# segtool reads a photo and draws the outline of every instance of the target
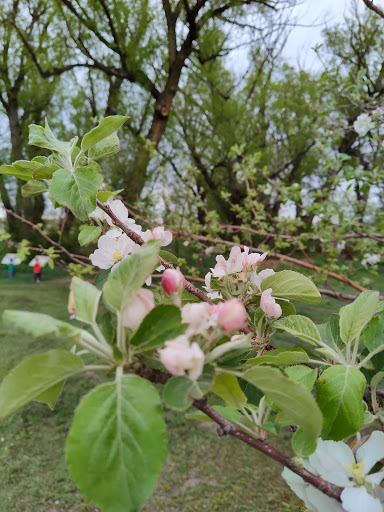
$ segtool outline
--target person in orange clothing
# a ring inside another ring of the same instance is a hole
[[[36,260],[34,264],[34,282],[36,283],[40,282],[41,278],[41,266],[38,260],[38,258],[36,258]]]

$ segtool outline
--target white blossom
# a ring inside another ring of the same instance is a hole
[[[377,254],[375,254],[365,253],[361,262],[362,265],[367,269],[369,266],[374,265],[380,262],[381,258],[381,255]]]
[[[109,269],[119,262],[126,256],[134,251],[138,247],[127,235],[123,234],[117,237],[106,234],[101,236],[98,241],[98,248],[89,256],[92,264],[102,269]]]
[[[353,127],[357,134],[361,137],[365,136],[369,131],[375,127],[375,125],[368,114],[362,113],[364,114],[359,115],[353,124]]]

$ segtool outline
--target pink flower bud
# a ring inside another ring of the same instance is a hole
[[[126,305],[123,312],[122,318],[122,322],[124,326],[135,330],[138,328],[142,321],[145,317],[155,306],[154,298],[153,293],[149,290],[142,288],[135,292],[129,301]]]
[[[244,306],[241,302],[236,299],[232,299],[224,302],[211,307],[214,308],[217,318],[217,322],[225,331],[230,332],[239,329],[243,327],[246,321],[246,311]]]
[[[262,293],[260,302],[260,306],[263,311],[267,317],[272,318],[279,318],[282,314],[282,310],[280,305],[276,303],[275,299],[272,296],[272,288],[269,288]]]
[[[160,360],[167,370],[172,374],[178,376],[187,374],[193,380],[197,380],[200,376],[203,370],[204,362],[204,354],[199,346],[196,342],[190,343],[188,337],[184,334],[173,340],[165,343],[166,347],[158,350]]]
[[[163,289],[167,295],[171,295],[173,293],[179,293],[184,289],[186,285],[186,280],[181,272],[178,267],[177,269],[167,269],[163,272],[161,283]]]

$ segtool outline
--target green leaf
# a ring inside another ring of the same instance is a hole
[[[301,315],[292,315],[282,318],[280,318],[272,322],[273,327],[277,329],[282,330],[296,337],[304,340],[309,341],[317,345],[321,340],[320,335],[318,331],[316,326],[313,321],[306,317]]]
[[[317,447],[317,441],[310,438],[303,429],[299,428],[295,433],[292,438],[292,448],[298,457],[306,457],[314,453]]]
[[[314,385],[317,378],[317,370],[309,368],[305,366],[299,365],[294,365],[296,366],[291,366],[285,369],[285,374],[293,381],[302,383],[304,385],[311,391]]]
[[[70,154],[72,150],[72,147],[76,144],[77,138],[73,139],[69,143],[58,140],[51,130],[46,119],[45,124],[45,129],[41,126],[33,124],[29,125],[29,145],[33,145],[42,148],[50,150],[57,153],[66,154],[64,153]]]
[[[163,391],[163,400],[167,407],[176,410],[184,410],[191,406],[194,399],[202,398],[211,388],[215,372],[214,367],[209,364],[204,366],[203,372],[197,381],[190,379],[187,375],[179,376],[174,376],[169,379],[165,385]]]
[[[78,239],[80,245],[83,246],[99,238],[102,232],[101,228],[97,226],[87,226],[79,232]]]
[[[221,415],[228,420],[232,422],[239,422],[242,416],[242,414],[236,410],[226,406],[214,405],[213,404],[212,408]],[[197,411],[195,412],[186,414],[185,416],[187,420],[194,420],[198,421],[215,422],[213,420],[201,411]]]
[[[311,304],[318,304],[321,300],[321,295],[312,281],[305,276],[297,272],[288,270],[283,270],[272,275],[263,280],[261,284],[261,290],[264,291],[267,289],[272,288],[272,295],[277,298],[284,298],[290,300],[295,300]]]
[[[115,132],[111,134],[99,142],[90,147],[88,154],[89,159],[94,160],[98,160],[105,157],[115,154],[120,151],[119,139]]]
[[[80,321],[90,324],[96,323],[96,318],[101,292],[92,284],[77,277],[72,278],[72,284],[74,296],[76,313],[76,318]]]
[[[104,203],[111,197],[114,197],[121,193],[124,190],[122,189],[118,189],[120,190],[111,191],[107,191],[99,190],[97,194],[97,199]]]
[[[98,126],[93,129],[83,137],[81,144],[81,148],[84,152],[96,144],[105,139],[119,128],[130,118],[128,117],[115,115],[117,116],[110,116],[100,120]]]
[[[109,308],[115,311],[120,311],[135,292],[143,285],[145,281],[154,269],[158,263],[157,256],[161,242],[155,240],[146,243],[136,252],[123,260],[114,271],[110,273],[103,288],[103,297],[106,304]]]
[[[174,376],[168,380],[163,389],[163,399],[166,406],[171,409],[181,411],[186,409],[191,406],[194,399],[197,398],[202,398],[204,395],[195,381],[191,379],[186,375]]]
[[[106,282],[110,273],[111,273],[111,269],[101,269],[97,274],[95,281],[95,285],[97,289],[102,290],[102,289]]]
[[[379,347],[384,346],[384,315],[380,315],[373,318],[368,324],[363,333],[364,342],[369,351],[371,352],[378,349]]]
[[[151,350],[163,346],[166,341],[175,339],[179,335],[184,333],[188,326],[187,324],[181,324],[181,314],[178,307],[170,305],[161,305],[152,309],[144,319],[136,332],[130,340],[130,345],[134,346],[135,353]]]
[[[103,177],[98,173],[88,167],[79,167],[74,172],[64,169],[59,169],[54,173],[50,188],[50,192],[54,199],[59,203],[70,208],[74,215],[81,220],[88,220],[88,216],[96,207],[96,194],[103,181]]]
[[[287,349],[282,348],[280,349],[270,350],[265,354],[258,357],[249,359],[247,362],[248,365],[275,364],[281,366],[290,366],[288,365],[303,363],[309,361],[309,356],[303,349],[299,348]]]
[[[39,181],[31,180],[26,183],[26,184],[22,186],[21,190],[22,192],[22,196],[26,198],[38,196],[47,191],[47,187],[43,182]]]
[[[35,400],[44,403],[48,404],[51,410],[54,410],[55,406],[63,388],[66,381],[64,380],[60,382],[59,382],[36,397]]]
[[[350,435],[360,430],[364,422],[364,416],[363,397],[366,381],[364,376],[360,371],[353,367],[347,366],[334,366],[324,371],[318,380],[316,385],[317,393],[317,401],[324,416],[324,421],[322,435],[323,439],[341,440]]]
[[[45,391],[51,388],[63,380],[72,375],[79,372],[83,367],[83,362],[79,357],[65,350],[54,349],[41,354],[33,354],[25,359],[5,377],[0,386],[0,420],[5,418],[19,409],[25,404],[38,397]]]
[[[360,294],[354,302],[340,309],[340,335],[343,342],[347,344],[357,338],[361,331],[374,315],[377,309],[379,293],[367,291]]]
[[[39,180],[42,179],[52,179],[52,176],[54,172],[60,168],[56,163],[49,163],[51,164],[44,165],[32,171],[32,177]]]
[[[147,381],[135,375],[127,375],[115,382],[100,385],[83,398],[75,413],[74,420],[68,438],[66,448],[66,457],[70,472],[82,493],[105,512],[139,512],[154,490],[166,455],[166,435],[159,397],[155,388]]]
[[[305,431],[309,438],[314,440],[320,435],[322,426],[322,414],[311,392],[301,383],[295,382],[283,375],[279,369],[273,367],[263,366],[258,366],[248,370],[244,373],[243,378],[256,386],[286,414],[290,417],[295,425],[299,425]]]
[[[216,375],[213,387],[212,387],[211,391],[221,398],[225,402],[233,409],[241,409],[247,402],[247,398],[241,389],[236,377],[232,375],[223,373]]]
[[[340,317],[336,314],[332,314],[328,322],[323,324],[317,325],[318,330],[322,341],[335,351],[344,344],[343,343],[340,337]]]
[[[24,171],[15,169],[12,165],[4,165],[0,166],[0,174],[12,176],[26,181],[31,180],[33,179],[32,172],[30,171]]]
[[[67,338],[74,342],[81,337],[82,330],[70,324],[63,322],[45,314],[13,310],[5,310],[3,314],[3,320],[5,324],[11,325],[22,330],[26,333],[33,337],[43,336],[52,334],[55,337],[62,337]]]
[[[178,259],[175,255],[168,251],[162,250],[160,250],[159,255],[161,257],[167,261],[171,263],[176,267],[179,265]]]
[[[293,304],[292,303],[285,300],[276,300],[276,304],[277,303],[281,306],[282,310],[282,314],[283,316],[296,315],[296,310]]]

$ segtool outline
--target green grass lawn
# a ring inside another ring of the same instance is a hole
[[[145,508],[145,512],[188,512],[201,511],[239,512],[302,511],[301,504],[280,478],[281,467],[254,450],[249,449],[234,439],[218,437],[212,424],[187,422],[182,414],[166,411],[169,445],[169,454],[155,495]],[[0,512],[88,512],[98,510],[86,502],[70,477],[65,465],[64,454],[65,439],[70,427],[73,411],[81,396],[93,387],[98,378],[93,372],[85,376],[69,379],[53,413],[46,405],[33,402],[3,422],[0,427]],[[6,280],[4,273],[0,277],[0,315],[5,308],[21,309],[46,313],[63,320],[69,319],[66,308],[69,279],[56,271],[45,270],[45,280],[37,285],[32,283],[32,275],[20,269],[13,280]],[[71,348],[66,341],[44,338],[35,341],[0,324],[0,379],[26,355],[56,347]],[[298,312],[308,314],[317,322],[325,321],[333,310],[343,305],[332,299],[324,299],[322,306],[298,308]],[[284,450],[289,449],[289,434],[272,442]]]

